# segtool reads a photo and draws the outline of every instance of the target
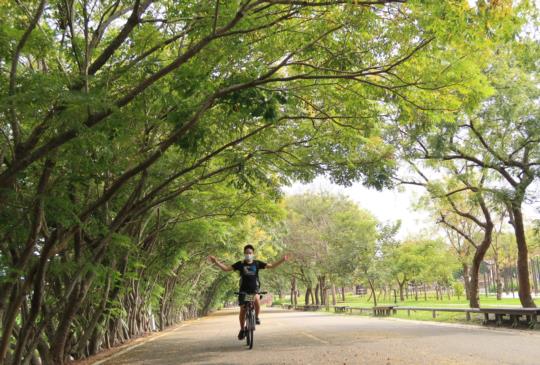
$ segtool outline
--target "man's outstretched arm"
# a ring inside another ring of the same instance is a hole
[[[212,256],[208,256],[208,258],[211,262],[217,266],[223,271],[232,271],[233,269],[234,268],[230,265],[226,265],[220,262],[216,257]]]
[[[266,266],[267,269],[272,269],[277,267],[283,263],[284,262],[289,260],[289,256],[288,255],[284,255],[281,259],[273,263],[268,263]]]

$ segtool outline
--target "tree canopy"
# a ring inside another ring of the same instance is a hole
[[[311,211],[329,219],[310,226],[283,207],[280,187],[293,181],[308,182],[322,173],[343,186],[358,181],[378,189],[394,185],[401,151],[412,152],[414,142],[410,138],[391,139],[406,130],[437,145],[438,158],[449,152],[463,121],[477,124],[468,129],[470,137],[487,136],[489,149],[473,140],[454,147],[476,156],[496,176],[507,170],[528,180],[536,178],[536,123],[523,111],[538,105],[524,96],[534,90],[535,46],[522,41],[511,50],[516,58],[503,57],[506,66],[495,65],[493,59],[508,53],[507,43],[515,44],[532,13],[526,2],[513,5],[511,1],[437,2],[394,0],[332,0],[326,1],[266,0],[202,1],[106,0],[82,1],[37,0],[0,3],[0,362],[23,364],[39,358],[43,364],[65,364],[69,357],[81,359],[146,331],[205,313],[223,300],[234,279],[203,267],[209,250],[230,260],[246,241],[268,242],[262,254],[272,259],[287,243],[277,222],[286,221],[292,243],[295,223],[307,229],[300,234],[306,261],[317,259],[317,269],[303,278],[318,283],[320,299],[326,301],[327,280],[350,273],[371,277],[383,246],[371,215],[342,198],[316,199]],[[523,273],[525,264],[519,206],[526,188],[518,188],[510,202]],[[511,72],[522,87],[511,91],[502,87],[511,83]],[[495,123],[500,117],[508,121],[504,129]],[[293,213],[295,197],[285,202]],[[333,255],[324,255],[327,245],[333,246]]]

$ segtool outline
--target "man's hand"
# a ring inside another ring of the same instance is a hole
[[[232,271],[233,269],[233,267],[229,265],[225,265],[218,260],[215,256],[209,255],[207,258],[209,261],[216,265],[223,271]]]
[[[290,260],[291,256],[289,254],[285,254],[280,260],[274,263],[271,263],[267,264],[266,268],[271,269],[275,268],[282,264],[284,262]]]

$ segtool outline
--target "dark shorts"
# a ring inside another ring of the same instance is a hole
[[[238,297],[238,305],[241,306],[245,305],[246,304],[245,299],[245,294],[239,294]]]

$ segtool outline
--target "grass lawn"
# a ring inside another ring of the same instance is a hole
[[[427,301],[422,297],[419,296],[419,300],[417,301],[412,297],[403,301],[398,300],[396,304],[392,298],[387,298],[387,300],[379,299],[377,305],[384,305],[411,306],[422,307],[435,307],[468,308],[469,304],[465,297],[458,298],[453,296],[450,300],[446,297],[442,300],[436,300],[435,296],[428,296]],[[521,305],[518,298],[504,298],[498,301],[494,295],[486,296],[481,294],[480,299],[480,307],[520,307]],[[362,295],[346,294],[345,302],[338,300],[338,305],[345,305],[353,307],[373,307],[373,300],[368,301],[368,295]],[[274,300],[274,303],[281,304],[290,304],[290,298],[287,297],[281,302]],[[303,297],[299,297],[298,305],[303,304]]]
[[[394,301],[393,298],[385,301],[380,298],[377,304],[382,305],[414,306],[419,307],[445,307],[468,308],[469,304],[467,300],[463,296],[459,301],[457,297],[453,297],[449,300],[446,296],[444,300],[435,300],[437,298],[428,296],[428,301],[424,300],[422,295],[417,302],[414,297],[410,297],[404,301],[397,301],[397,305]],[[494,307],[521,306],[520,302],[518,298],[504,298],[498,301],[495,296],[487,296],[480,295],[480,307]],[[373,306],[373,301],[367,301],[369,296],[367,295],[360,296],[351,294],[346,294],[346,303],[340,302],[346,305],[360,307],[369,307]]]
[[[471,315],[471,321],[467,321],[465,313],[459,313],[437,312],[434,319],[431,311],[419,311],[417,312],[411,311],[409,316],[407,311],[397,311],[397,313],[392,315],[393,318],[397,318],[417,320],[456,323],[481,324],[483,319],[483,315]],[[468,301],[463,297],[459,299],[455,296],[448,300],[447,296],[444,300],[436,300],[435,296],[429,297],[427,301],[421,296],[417,302],[414,297],[410,297],[404,301],[398,301],[394,303],[393,299],[384,301],[383,298],[379,298],[378,305],[390,305],[420,307],[435,307],[466,308],[470,307]],[[490,296],[480,295],[480,307],[520,307],[521,305],[518,298],[504,298],[498,301],[495,296]],[[364,307],[368,308],[373,306],[373,301],[367,301],[369,295],[360,296],[352,294],[347,294],[345,302],[339,301],[337,305],[344,305],[352,307]],[[364,315],[369,316],[371,312],[362,312],[354,311],[352,315]],[[281,304],[290,304],[290,299],[286,298]],[[299,304],[303,304],[303,301],[299,302]],[[333,313],[332,308],[329,312]],[[347,316],[352,314],[343,314]]]
[[[443,322],[450,323],[482,324],[483,319],[483,315],[471,315],[471,321],[467,321],[464,313],[457,313],[439,312],[436,314],[436,318],[432,318],[432,312],[428,311],[410,312],[410,317],[406,311],[397,311],[397,313],[391,315],[391,318],[397,318],[410,320]],[[359,315],[366,316],[371,316],[371,312],[361,312],[355,311],[352,313],[340,313],[335,315],[355,316]],[[327,313],[335,314],[331,308]],[[327,310],[323,309],[321,311],[325,312]]]

